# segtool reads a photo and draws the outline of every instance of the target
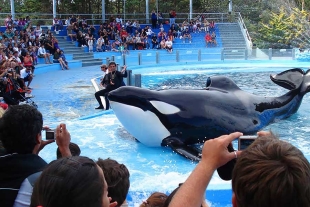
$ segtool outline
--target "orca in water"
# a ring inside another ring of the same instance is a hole
[[[262,97],[248,93],[242,90],[230,79],[224,76],[216,76],[208,78],[205,89],[197,90],[168,90],[156,91],[142,88],[127,86],[122,87],[109,93],[108,97],[115,114],[126,130],[134,136],[140,142],[148,146],[169,146],[178,153],[192,160],[200,160],[200,150],[194,147],[193,144],[202,143],[207,140],[237,131],[250,135],[255,133],[276,120],[287,118],[297,111],[301,103],[303,97],[310,89],[310,79],[309,70],[305,73],[302,69],[294,68],[269,77],[275,83],[291,91],[279,97]]]

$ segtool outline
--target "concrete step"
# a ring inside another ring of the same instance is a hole
[[[75,53],[77,54],[73,54],[73,59],[76,58],[76,59],[81,58],[94,58],[94,54],[92,53]]]
[[[82,63],[86,62],[99,61],[103,62],[102,61],[102,59],[98,58],[82,58],[78,59],[72,59],[74,60],[78,60],[84,62]]]
[[[82,62],[82,67],[85,67],[98,65],[98,66],[102,64],[103,63],[102,60],[100,61],[94,61]]]

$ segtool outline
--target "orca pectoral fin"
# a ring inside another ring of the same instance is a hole
[[[196,150],[195,148],[190,146],[184,145],[185,146],[175,148],[171,147],[175,152],[193,161],[200,161],[201,159],[201,153]]]
[[[162,146],[168,146],[172,148],[172,150],[188,159],[195,161],[200,161],[201,159],[201,151],[199,150],[195,147],[187,145],[184,144],[179,138],[175,137],[170,137],[163,140]]]

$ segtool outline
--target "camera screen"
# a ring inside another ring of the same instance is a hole
[[[241,136],[243,137],[239,137],[238,148],[238,150],[243,150],[245,149],[253,143],[257,137],[255,136]]]
[[[55,139],[54,132],[55,131],[46,131],[46,140],[50,140],[53,139],[51,140]]]

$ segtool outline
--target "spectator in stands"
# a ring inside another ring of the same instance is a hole
[[[28,67],[31,68],[31,72],[34,73],[34,68],[35,70],[33,58],[31,57],[29,52],[26,52],[26,55],[23,59],[23,65],[24,67]]]
[[[159,49],[166,49],[166,46],[165,41],[166,43],[165,39],[162,39],[159,44],[160,45]]]
[[[96,50],[97,52],[101,52],[105,50],[103,47],[104,47],[104,41],[103,36],[100,36],[97,41],[96,44]]]
[[[217,46],[216,35],[214,31],[213,31],[211,35],[211,41],[213,45],[214,43],[214,46]]]
[[[127,30],[126,32],[125,28],[122,28],[121,33],[120,31],[121,40],[124,44],[125,43],[128,35]]]
[[[170,27],[175,24],[175,20],[176,14],[175,10],[170,10],[169,14],[170,22],[169,20],[170,26]]]
[[[172,53],[172,46],[173,44],[171,39],[170,36],[166,42],[165,41],[165,46],[166,50],[170,53]]]
[[[86,39],[85,38],[85,34],[83,34],[80,30],[77,35],[77,40],[79,48],[80,47],[87,47]]]
[[[259,137],[247,148],[242,153],[239,151],[229,152],[227,146],[234,140],[243,134],[237,132],[229,135],[224,135],[218,138],[209,140],[205,142],[202,153],[202,159],[190,176],[174,196],[169,207],[190,206],[192,207],[199,206],[201,198],[215,170],[232,159],[237,159],[232,175],[232,191],[233,189],[232,202],[233,206],[252,206],[263,207],[267,206],[280,207],[284,206],[288,207],[303,206],[305,207],[310,206],[310,164],[301,151],[288,142],[280,140],[274,135],[268,132],[258,132]]]
[[[104,160],[99,158],[97,162],[96,161],[97,164],[102,170],[108,186],[108,196],[112,198],[112,202],[117,202],[117,207],[123,207],[128,206],[126,202],[126,196],[127,196],[130,185],[130,181],[129,180],[130,174],[127,168],[124,164],[120,164],[115,160],[109,158]]]
[[[6,155],[0,157],[0,194],[1,206],[6,207],[12,207],[15,200],[15,205],[29,205],[32,188],[26,178],[29,176],[42,170],[47,164],[44,160],[37,155],[46,145],[52,143],[53,140],[43,142],[41,134],[43,123],[42,114],[34,107],[27,105],[18,105],[16,106],[10,106],[4,115],[0,119],[0,138],[6,151]],[[71,156],[71,154],[68,146],[70,142],[70,134],[67,130],[65,124],[59,124],[55,130],[56,136],[56,142],[60,149],[63,156]],[[29,186],[24,192],[19,192],[20,186]],[[22,194],[21,200],[16,199],[17,194]]]
[[[126,39],[126,43],[128,46],[132,46],[132,49],[135,50],[136,49],[135,46],[135,37],[134,37],[130,34],[129,33]]]
[[[20,71],[20,78],[24,81],[24,85],[27,81],[27,86],[26,86],[27,88],[25,89],[33,89],[29,87],[33,79],[32,67],[31,66],[27,66],[21,70]]]
[[[156,26],[157,22],[157,13],[156,15],[155,10],[152,10],[151,16],[152,28],[152,29],[156,29],[157,25]]]
[[[59,48],[55,51],[54,55],[53,60],[54,58],[53,62],[60,63],[60,65],[62,69],[62,70],[67,69],[69,69],[68,66],[62,58],[61,55],[61,50]]]
[[[88,42],[89,52],[93,52],[94,42],[93,37],[89,37],[88,40]]]
[[[59,22],[57,18],[54,18],[53,20],[53,24],[55,32],[56,32],[61,29],[60,28]]]
[[[215,30],[215,22],[216,21],[212,20],[209,25],[210,30]]]
[[[4,22],[7,29],[11,28],[9,29],[11,29],[13,25],[12,15],[7,15],[7,17]]]
[[[204,39],[205,39],[206,46],[207,48],[209,43],[211,47],[212,42],[212,40],[211,36],[209,32],[207,32]]]
[[[50,59],[50,53],[47,53],[44,47],[44,44],[42,44],[40,48],[38,50],[38,56],[39,58],[43,58],[45,59],[45,63],[48,64],[52,64],[51,60]]]
[[[107,189],[108,187],[103,174],[102,170],[98,167],[94,161],[86,157],[74,156],[74,157],[58,159],[49,164],[39,177],[34,187],[30,207],[46,206],[69,207],[67,206],[82,207],[86,206],[103,207],[115,207],[117,203],[110,203],[110,199],[107,197],[108,193]]]
[[[167,195],[163,193],[157,192],[153,192],[155,193],[152,193],[148,199],[144,201],[143,202],[139,207],[163,207],[167,198]]]
[[[154,32],[153,35],[151,39],[152,45],[152,49],[157,48],[158,47],[158,43],[156,34]]]
[[[189,43],[191,43],[191,39],[192,39],[189,29],[190,28],[186,28],[184,32],[183,30],[182,36],[183,40],[183,43],[185,43],[185,40],[188,39],[189,41]]]
[[[136,43],[135,48],[139,50],[143,49],[145,45],[144,44],[144,43],[141,39],[140,35],[138,33],[135,38],[136,39]]]

